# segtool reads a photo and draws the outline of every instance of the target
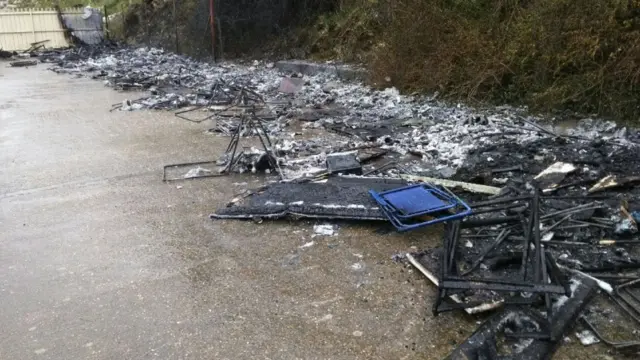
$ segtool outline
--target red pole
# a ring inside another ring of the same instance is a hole
[[[212,52],[214,60],[214,62],[216,58],[215,55],[215,10],[214,8],[215,0],[209,0],[210,10],[210,24],[211,28],[212,46]]]

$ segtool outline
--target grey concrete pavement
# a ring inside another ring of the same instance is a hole
[[[475,329],[476,323],[458,315],[430,316],[433,290],[420,275],[390,260],[394,253],[436,244],[437,237],[429,234],[375,236],[372,225],[342,225],[338,236],[312,238],[312,222],[264,222],[210,221],[206,215],[232,197],[239,181],[257,185],[263,180],[253,175],[197,180],[168,184],[160,182],[163,164],[210,159],[224,148],[226,139],[205,134],[207,124],[196,125],[179,120],[167,112],[108,112],[110,105],[135,94],[122,94],[104,87],[100,82],[52,74],[43,67],[16,70],[0,66],[0,359],[439,359]]]
[[[110,105],[135,94],[120,94],[95,81],[56,75],[40,66],[32,69],[0,69],[0,229],[0,359],[375,359],[428,358],[434,348],[440,355],[448,351],[451,330],[449,317],[431,318],[427,308],[431,291],[419,276],[390,261],[392,254],[425,241],[395,236],[372,236],[370,226],[343,226],[336,237],[311,239],[313,223],[256,223],[212,221],[206,215],[229,199],[237,189],[232,183],[247,181],[258,186],[262,179],[252,176],[210,179],[168,184],[160,182],[163,164],[211,158],[223,148],[225,140],[205,134],[206,124],[196,125],[182,121],[165,112],[108,112]],[[446,329],[447,336],[430,336],[425,342],[425,335],[437,329]],[[300,248],[312,240],[314,246]]]

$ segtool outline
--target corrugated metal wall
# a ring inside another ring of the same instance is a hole
[[[94,45],[104,41],[103,20],[103,16],[101,12],[96,9],[85,9],[83,10],[75,9],[72,11],[62,11],[62,17],[68,30],[69,29],[72,35],[85,44]]]

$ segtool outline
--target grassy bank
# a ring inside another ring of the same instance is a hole
[[[640,0],[412,0],[343,0],[337,12],[321,16],[313,26],[303,29],[295,41],[313,56],[320,58],[340,58],[350,61],[364,61],[371,70],[374,82],[394,85],[408,91],[439,92],[451,98],[473,101],[525,104],[539,110],[566,109],[624,118],[637,121],[640,114]]]

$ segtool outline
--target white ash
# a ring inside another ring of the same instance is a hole
[[[266,201],[265,204],[267,206],[284,206],[285,204],[281,202]]]
[[[563,306],[574,294],[577,289],[582,285],[582,281],[581,281],[575,277],[574,277],[570,279],[570,287],[571,295],[572,296],[568,297],[565,295],[563,295],[557,298],[555,302],[553,302],[552,307],[552,311],[555,312]]]
[[[535,332],[540,331],[540,325],[533,319],[528,316],[516,313],[517,312],[509,312],[501,321],[497,326],[498,329],[505,332],[510,332],[514,331],[507,326],[512,323],[518,329],[523,329],[526,331]],[[526,348],[532,344],[534,340],[529,338],[521,338],[511,345],[513,354],[518,354],[523,352]]]
[[[315,207],[320,207],[330,209],[367,209],[366,205],[356,204],[343,205],[333,204],[325,204],[315,203],[311,205]],[[379,208],[375,207],[372,207],[371,210],[376,210]]]

